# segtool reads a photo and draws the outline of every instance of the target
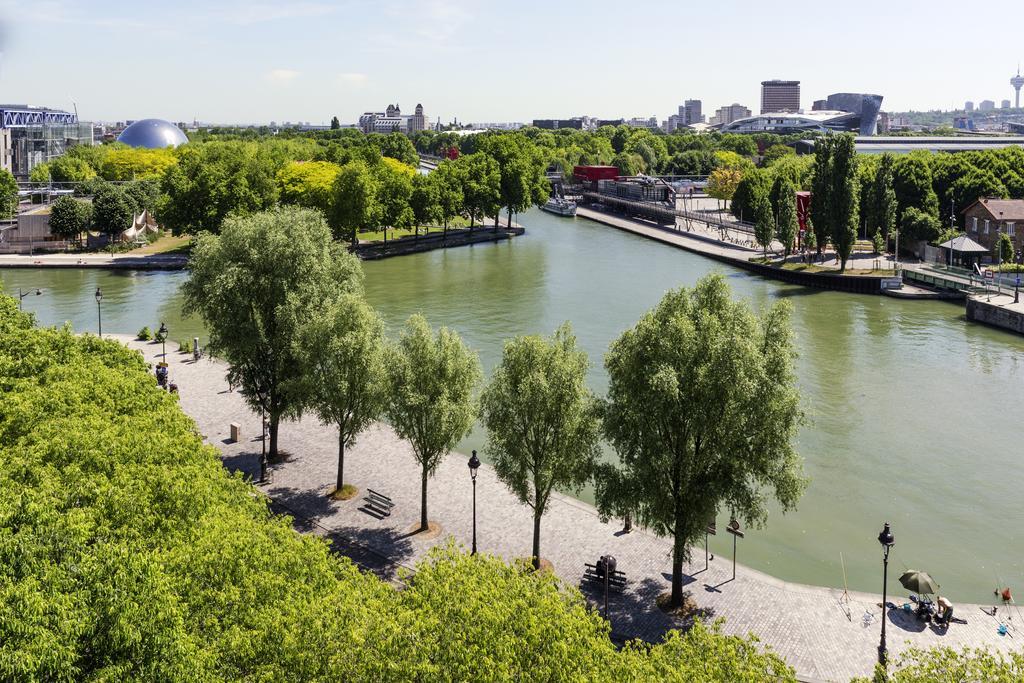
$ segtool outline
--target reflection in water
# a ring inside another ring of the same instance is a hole
[[[735,294],[760,309],[781,297],[791,301],[799,354],[797,373],[810,421],[798,438],[811,484],[795,514],[772,513],[767,529],[751,531],[740,544],[740,560],[786,579],[841,586],[840,552],[844,555],[851,589],[877,590],[880,555],[876,538],[883,521],[892,521],[897,541],[892,557],[895,564],[928,569],[955,600],[983,602],[990,598],[996,575],[1008,586],[1024,582],[1021,530],[1014,522],[1024,516],[1019,432],[1024,420],[1024,339],[963,320],[962,306],[941,302],[916,302],[805,289],[773,282],[582,219],[564,219],[532,210],[521,218],[528,234],[505,243],[451,249],[365,264],[367,296],[395,330],[412,312],[425,312],[432,324],[453,326],[478,351],[488,372],[499,361],[503,340],[524,333],[548,334],[568,319],[594,364],[588,381],[599,394],[607,387],[602,362],[608,344],[672,288],[691,285],[713,269],[726,273]],[[181,318],[179,289],[186,273],[116,273],[86,270],[0,270],[3,291],[42,286],[47,293],[24,300],[46,325],[70,321],[76,330],[96,330],[95,287],[102,286],[104,331],[131,332],[166,321],[173,341],[201,334],[200,320]],[[724,559],[732,552],[728,538],[716,537],[711,542]],[[484,436],[474,432],[461,448],[480,448]]]

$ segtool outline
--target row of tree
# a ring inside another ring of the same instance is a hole
[[[708,276],[693,289],[670,292],[659,306],[613,344],[606,363],[610,381],[608,399],[598,399],[586,385],[589,359],[577,346],[568,323],[547,339],[530,335],[507,342],[501,362],[477,401],[480,361],[451,329],[432,330],[422,315],[410,318],[396,343],[386,341],[382,319],[362,299],[359,261],[331,240],[329,229],[318,212],[293,208],[228,220],[220,236],[202,236],[194,252],[191,275],[184,287],[187,311],[201,313],[210,335],[209,347],[229,362],[231,379],[253,407],[270,416],[270,454],[277,454],[279,421],[309,410],[338,429],[337,492],[345,491],[344,452],[371,422],[383,416],[410,446],[421,469],[421,526],[427,529],[427,482],[447,454],[467,435],[478,415],[489,436],[485,449],[499,476],[534,514],[533,562],[540,562],[540,523],[553,491],[595,481],[604,514],[630,514],[674,541],[672,602],[682,605],[682,566],[689,548],[723,504],[749,523],[763,523],[769,490],[786,510],[795,504],[804,486],[799,459],[791,445],[800,421],[788,304],[780,303],[760,318],[732,299],[722,276]],[[602,436],[621,454],[619,466],[598,464]]]
[[[111,183],[96,178],[80,184],[76,189],[75,194],[90,200],[69,196],[61,196],[51,206],[49,224],[52,233],[67,239],[76,238],[88,231],[96,231],[110,235],[115,235],[131,227],[134,216],[145,210],[153,211],[161,198],[159,180],[153,177],[126,183]]]

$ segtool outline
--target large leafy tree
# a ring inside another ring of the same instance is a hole
[[[48,164],[51,177],[54,182],[80,182],[96,177],[97,173],[83,157],[66,154],[55,159]]]
[[[912,207],[927,214],[937,220],[939,214],[938,199],[932,186],[932,176],[928,161],[929,155],[916,152],[898,158],[893,165],[893,185],[897,201],[897,222],[902,224],[905,210]]]
[[[477,153],[459,158],[458,163],[464,164],[465,172],[462,178],[464,182],[463,189],[464,205],[469,214],[472,227],[474,221],[478,217],[483,221],[486,217],[496,215],[501,206],[501,179],[500,170],[496,161],[483,153]]]
[[[358,260],[333,240],[321,214],[315,210],[285,207],[247,217],[233,217],[225,221],[221,236],[202,235],[192,253],[190,277],[183,286],[186,313],[200,313],[210,334],[209,350],[228,361],[230,382],[241,387],[242,394],[252,409],[265,411],[270,423],[270,456],[278,456],[278,427],[282,418],[298,416],[303,408],[302,371],[296,348],[302,326],[312,313],[325,309],[345,293],[360,293],[362,275]]]
[[[883,154],[879,162],[869,196],[871,204],[866,209],[869,219],[869,226],[872,232],[880,235],[886,240],[896,227],[898,207],[893,181],[894,157],[890,154]]]
[[[795,374],[789,303],[781,301],[757,318],[744,303],[732,301],[724,276],[715,273],[699,280],[695,288],[671,291],[631,329],[613,343],[605,361],[609,377],[608,399],[604,410],[605,434],[620,456],[619,468],[605,468],[597,478],[598,507],[607,515],[624,508],[623,494],[627,494],[642,523],[673,541],[671,606],[682,605],[683,566],[690,548],[723,505],[751,525],[766,521],[769,494],[779,501],[785,511],[794,507],[804,488],[800,459],[792,446],[801,418]]]
[[[342,296],[323,310],[315,311],[299,331],[296,342],[296,355],[301,365],[298,380],[303,404],[315,412],[323,423],[336,426],[338,430],[338,464],[336,492],[339,496],[344,494],[344,461],[346,448],[352,446],[360,433],[383,412],[386,402],[386,381],[384,324],[379,315],[358,294],[350,293]]]
[[[415,175],[415,171],[409,167],[402,164],[387,163],[390,159],[386,159],[375,170],[378,180],[378,203],[380,207],[380,226],[386,229],[391,228],[401,229],[411,227],[415,222],[415,215],[410,204],[413,188],[412,179]]]
[[[534,518],[532,558],[534,567],[540,567],[540,525],[552,491],[558,488],[576,489],[588,480],[599,453],[600,426],[595,397],[585,383],[589,361],[584,351],[579,348],[567,322],[549,339],[533,336],[519,337],[506,343],[501,361],[481,398],[481,419],[489,434],[485,452],[492,460],[498,476],[522,502],[532,509]]]
[[[288,163],[277,172],[276,178],[279,186],[280,200],[283,203],[318,209],[326,216],[330,216],[334,191],[334,184],[341,170],[338,165],[325,161],[294,161]]]
[[[72,238],[80,235],[88,229],[92,216],[93,207],[90,202],[79,200],[69,196],[62,196],[52,204],[49,222],[51,233],[67,238]]]
[[[150,149],[131,147],[117,144],[105,154],[99,174],[107,181],[129,181],[151,176],[161,176],[167,169],[177,164],[177,158],[171,149]],[[90,175],[86,174],[79,180],[87,180]],[[51,166],[51,174],[57,175]],[[64,174],[63,169],[59,173]]]
[[[463,188],[466,184],[465,174],[466,170],[465,165],[452,161],[444,161],[427,177],[435,184],[439,211],[446,232],[450,221],[461,214],[465,208],[465,196]]]
[[[331,226],[336,236],[349,239],[354,246],[357,241],[357,230],[373,229],[381,222],[382,208],[379,201],[380,183],[371,166],[362,160],[355,160],[343,166],[334,183],[331,218]]]
[[[481,377],[480,365],[476,354],[466,347],[457,333],[444,327],[433,333],[425,318],[417,314],[408,319],[397,343],[391,350],[387,361],[388,369],[389,403],[385,414],[398,435],[410,443],[416,460],[421,468],[421,531],[428,528],[427,492],[429,479],[447,454],[471,429],[476,411],[474,391]]]
[[[817,252],[819,256],[827,243],[831,233],[831,221],[829,209],[833,184],[833,171],[832,167],[833,139],[831,135],[816,139],[814,158],[814,172],[811,182],[811,199],[810,214]]]
[[[412,179],[412,190],[409,202],[416,226],[435,224],[441,218],[442,210],[440,205],[439,184],[431,175],[417,174]]]
[[[135,204],[122,187],[109,183],[105,183],[98,188],[93,200],[93,223],[96,228],[109,235],[116,235],[131,227],[135,211]]]
[[[419,157],[413,144],[407,136],[402,133],[396,132],[386,135],[381,135],[372,137],[382,156],[396,160],[410,166],[415,167],[419,162]]]

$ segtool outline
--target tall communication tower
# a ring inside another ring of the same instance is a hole
[[[1020,94],[1022,86],[1024,86],[1024,77],[1021,76],[1020,70],[1020,66],[1018,63],[1018,68],[1016,76],[1012,77],[1010,81],[1016,92],[1015,103],[1015,108],[1020,108]]]

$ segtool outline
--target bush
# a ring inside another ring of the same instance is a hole
[[[162,342],[166,341],[166,333],[161,333],[157,327],[153,334],[153,340],[157,342]]]
[[[178,351],[181,353],[192,353],[193,349],[191,339],[187,339],[178,341]]]
[[[137,339],[141,341],[148,341],[152,339],[152,334],[148,326],[145,326],[138,332]]]

